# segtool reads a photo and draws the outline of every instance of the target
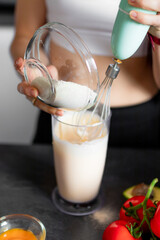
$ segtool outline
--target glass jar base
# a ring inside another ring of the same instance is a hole
[[[97,196],[97,198],[90,202],[84,203],[72,203],[65,200],[61,197],[58,191],[58,189],[57,187],[53,190],[52,195],[52,200],[57,209],[62,212],[69,215],[78,216],[83,216],[91,214],[98,210],[102,205],[102,200],[100,196],[101,195]]]

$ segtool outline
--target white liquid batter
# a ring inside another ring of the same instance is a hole
[[[59,191],[60,195],[65,199],[71,202],[82,203],[90,201],[94,199],[98,194],[103,174],[105,163],[108,140],[108,131],[105,125],[100,123],[100,126],[87,128],[81,127],[77,127],[61,123],[57,121],[53,118],[53,140],[54,156],[56,177]],[[73,116],[74,112],[67,112],[62,118],[61,116],[61,121],[73,123],[73,120],[75,124],[75,119]],[[99,121],[99,116],[92,117],[92,125]],[[90,117],[90,113],[86,112],[83,116],[85,122]]]
[[[98,94],[86,86],[78,84],[73,82],[69,82],[61,80],[52,80],[52,83],[54,87],[54,92],[52,93],[51,87],[49,83],[46,78],[42,77],[37,77],[32,81],[31,85],[36,87],[39,91],[39,95],[46,103],[50,104],[55,107],[69,109],[74,110],[78,110],[88,108],[94,105],[97,95]]]

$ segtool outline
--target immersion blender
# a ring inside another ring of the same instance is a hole
[[[137,50],[143,41],[148,31],[150,26],[148,25],[141,24],[135,21],[130,18],[129,13],[132,10],[134,10],[146,13],[155,15],[156,13],[157,12],[142,9],[134,7],[130,5],[129,5],[127,0],[121,0],[119,7],[119,9],[114,25],[112,33],[111,41],[111,45],[112,51],[114,57],[114,64],[110,64],[107,69],[105,78],[102,83],[100,87],[100,91],[101,90],[103,89],[103,93],[104,95],[104,90],[107,89],[106,95],[106,99],[104,102],[103,107],[102,114],[101,118],[103,118],[105,111],[105,119],[109,113],[110,105],[110,104],[105,105],[108,101],[109,104],[110,99],[110,93],[111,87],[113,80],[117,77],[120,70],[119,66],[118,66],[121,61],[126,59],[132,56]],[[102,98],[102,94],[100,94],[100,98]],[[95,108],[96,108],[98,104],[96,104]]]

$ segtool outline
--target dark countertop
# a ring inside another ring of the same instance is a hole
[[[52,147],[50,146],[26,146],[0,145],[0,216],[16,213],[23,213],[32,215],[40,219],[46,227],[47,235],[47,240],[85,240],[97,240],[102,239],[103,232],[106,226],[113,221],[118,219],[119,210],[125,200],[122,194],[123,190],[135,184],[142,182],[150,183],[153,178],[159,177],[160,171],[160,151],[156,150],[143,150],[121,149],[109,149],[107,159],[102,185],[101,192],[104,202],[103,208],[95,213],[88,216],[81,217],[69,216],[58,211],[52,202],[51,197],[52,191],[56,185],[54,171]]]

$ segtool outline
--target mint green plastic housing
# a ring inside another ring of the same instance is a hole
[[[132,10],[136,10],[149,14],[156,14],[156,12],[133,7],[133,6],[129,5],[127,0],[121,0],[119,7],[119,9],[114,25],[112,33],[111,44],[112,52],[115,58],[122,60],[126,59],[132,56],[137,50],[143,41],[148,31],[150,26],[148,25],[141,24],[137,22],[136,22],[129,17],[129,12]]]

